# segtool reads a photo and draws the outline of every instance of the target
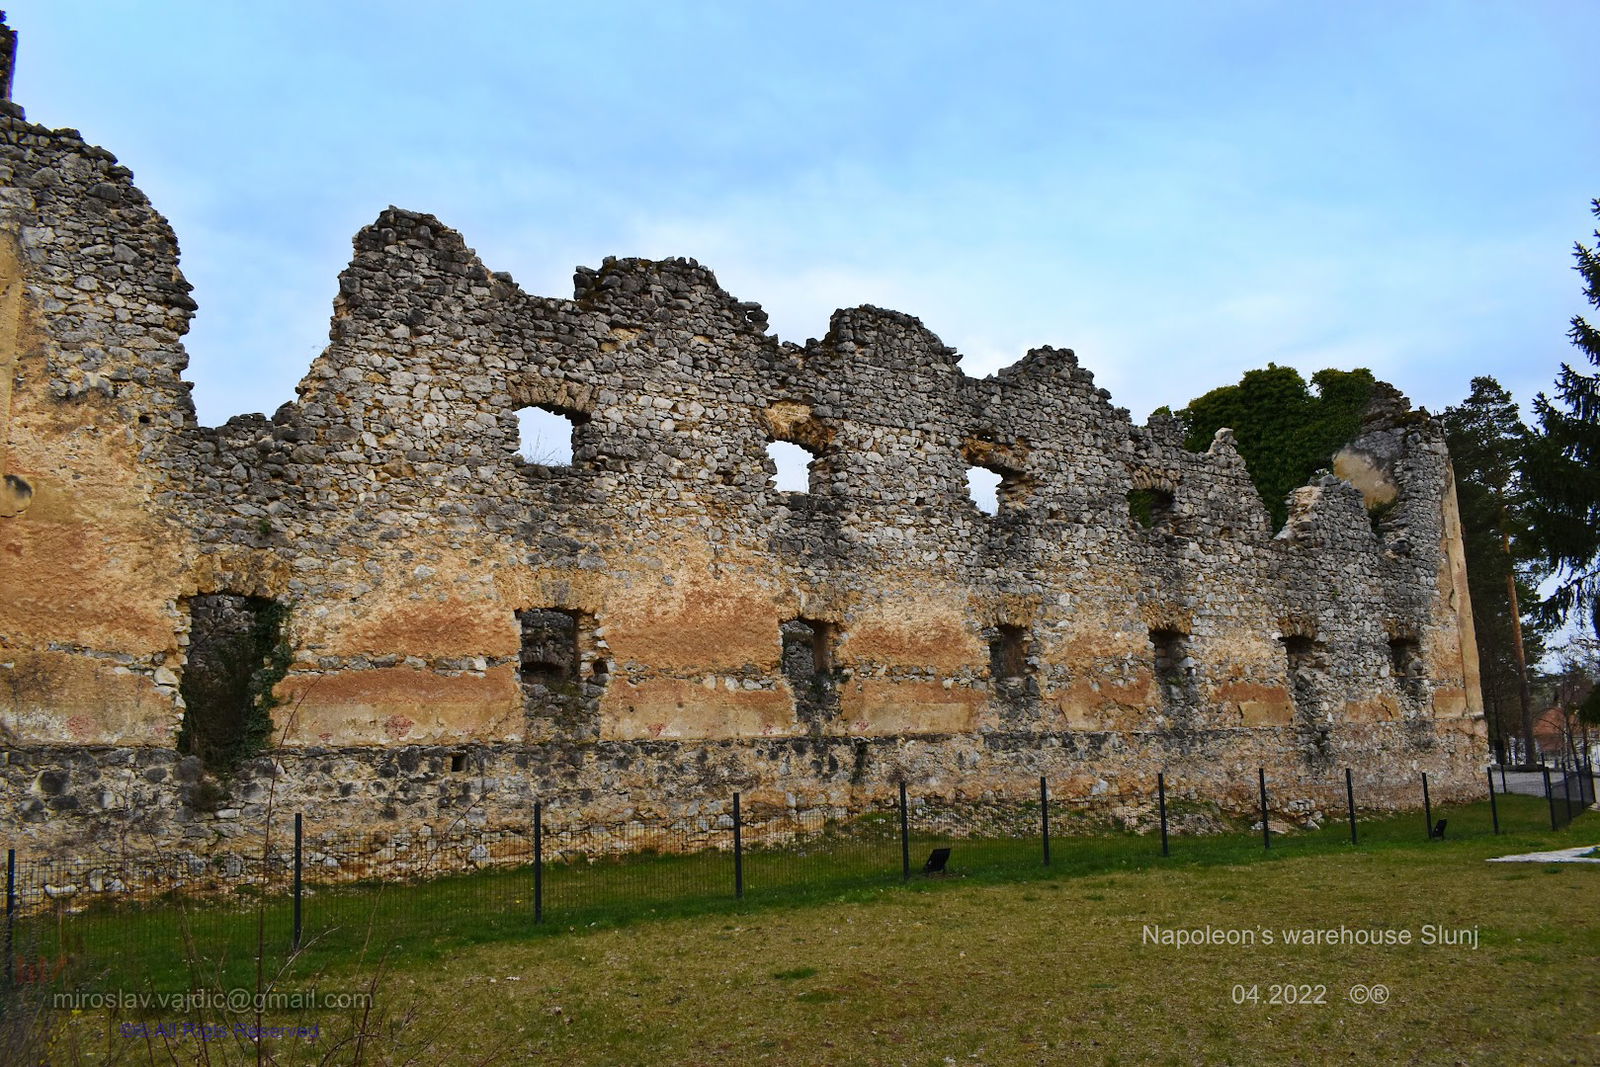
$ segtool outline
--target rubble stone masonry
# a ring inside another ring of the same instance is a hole
[[[835,312],[826,337],[799,346],[773,337],[760,306],[733,298],[694,260],[615,259],[577,271],[571,298],[528,295],[432,216],[390,207],[359,233],[336,290],[328,345],[278,412],[197,425],[182,341],[194,309],[171,230],[112,155],[69,130],[42,129],[5,101],[0,130],[0,828],[20,847],[70,849],[135,830],[157,844],[225,839],[272,803],[338,827],[524,824],[536,797],[558,822],[604,826],[650,815],[714,818],[739,788],[754,819],[800,804],[861,811],[892,797],[900,781],[949,800],[1021,798],[1046,773],[1059,795],[1151,791],[1158,771],[1195,792],[1249,806],[1260,764],[1286,812],[1340,803],[1347,765],[1369,805],[1413,804],[1417,771],[1428,771],[1436,800],[1477,794],[1485,739],[1450,466],[1439,426],[1386,387],[1329,474],[1296,491],[1288,525],[1276,535],[1227,430],[1194,454],[1168,418],[1134,426],[1069,350],[1044,347],[981,380],[914,317],[866,305]],[[191,632],[221,612],[240,634],[268,604],[282,605],[287,668],[268,680],[274,743],[232,771],[209,768],[175,750],[185,715],[213,714],[181,698],[191,647],[227,648],[227,635]],[[517,411],[533,406],[573,421],[572,463],[544,466],[519,456]],[[766,448],[791,441],[813,454],[809,493],[778,492]],[[969,466],[1001,475],[998,513],[981,513],[965,490]],[[1129,511],[1133,490],[1153,502],[1148,527]]]

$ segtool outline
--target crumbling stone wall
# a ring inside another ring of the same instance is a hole
[[[0,475],[0,725],[6,744],[0,821],[14,838],[63,843],[137,821],[156,838],[215,835],[274,800],[341,821],[522,818],[535,796],[584,819],[632,818],[642,805],[687,811],[716,789],[744,788],[752,805],[870,806],[903,779],[951,797],[1011,794],[1046,772],[1066,791],[1146,789],[1157,771],[1223,784],[1265,764],[1286,801],[1336,796],[1335,768],[1356,766],[1371,801],[1399,802],[1399,783],[1427,769],[1442,796],[1475,791],[1484,739],[1449,463],[1438,425],[1387,390],[1329,475],[1296,492],[1288,525],[1276,535],[1227,430],[1203,453],[1186,452],[1170,419],[1135,426],[1068,349],[1039,348],[987,379],[963,375],[957,354],[910,316],[869,306],[836,311],[826,336],[798,346],[770,335],[760,306],[733,298],[694,260],[615,259],[576,272],[571,299],[527,295],[434,217],[390,207],[358,235],[335,297],[329,344],[280,410],[203,428],[194,418],[181,339],[193,310],[171,231],[111,155],[70,131],[42,129],[0,103]],[[226,802],[198,811],[188,787],[207,770],[176,752],[196,597],[280,602],[292,660],[276,690],[274,750],[219,781]],[[536,465],[519,456],[516,411],[536,405],[574,421],[571,465]],[[766,446],[789,440],[814,454],[809,494],[776,491]],[[964,490],[969,465],[1001,474],[999,513],[981,514]],[[1130,515],[1130,491],[1160,502],[1148,527]],[[797,641],[826,640],[805,674]]]

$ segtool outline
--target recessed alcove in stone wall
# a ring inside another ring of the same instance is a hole
[[[283,675],[286,664],[274,662],[282,639],[287,609],[272,599],[227,593],[193,595],[187,601],[189,623],[186,656],[179,688],[184,707],[176,744],[179,751],[198,757],[213,772],[228,773],[274,741],[273,688]]]
[[[780,627],[782,671],[793,695],[796,718],[812,733],[820,732],[825,724],[839,714],[839,669],[836,662],[839,628],[834,622],[810,618],[795,618],[783,622]]]

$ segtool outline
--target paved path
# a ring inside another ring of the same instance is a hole
[[[1545,793],[1544,777],[1541,772],[1506,771],[1504,792],[1516,794],[1543,797]],[[1501,774],[1498,769],[1492,772],[1496,791],[1501,791]],[[1559,796],[1560,773],[1552,770],[1551,777]],[[1573,794],[1576,796],[1576,787]]]
[[[1552,862],[1589,863],[1600,864],[1600,845],[1587,845],[1562,850],[1514,855],[1490,858],[1487,862]]]

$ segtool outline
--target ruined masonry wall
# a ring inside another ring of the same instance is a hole
[[[737,787],[758,812],[814,802],[857,811],[889,797],[899,779],[949,798],[1018,795],[1046,772],[1062,793],[1147,791],[1161,768],[1214,794],[1247,787],[1256,765],[1268,766],[1283,804],[1302,814],[1334,800],[1342,767],[1355,766],[1373,803],[1400,803],[1425,769],[1440,797],[1473,793],[1484,746],[1448,459],[1437,424],[1386,392],[1333,475],[1297,492],[1289,525],[1276,537],[1227,431],[1205,453],[1187,453],[1169,421],[1135,427],[1068,350],[1044,348],[979,381],[914,317],[867,306],[835,312],[826,336],[799,346],[771,336],[759,306],[734,299],[694,260],[614,260],[578,271],[571,300],[531,296],[485,265],[435,218],[391,207],[360,233],[337,289],[328,347],[311,365],[291,405],[210,428],[196,425],[181,342],[193,309],[171,231],[111,155],[0,103],[0,732],[0,825],[13,840],[56,848],[124,833],[130,824],[157,842],[225,838],[273,801],[349,826],[522,820],[536,796],[576,823],[712,811]],[[175,754],[192,596],[219,593],[279,600],[293,654],[274,719],[282,744],[226,781],[224,802],[200,803],[200,768]],[[548,701],[524,684],[518,612],[554,609],[579,620],[578,680]],[[782,662],[781,625],[796,618],[828,621],[834,643],[816,714],[802,715]],[[556,409],[576,419],[571,467],[541,468],[518,457],[517,409]],[[817,454],[810,494],[777,492],[764,448],[781,438]],[[970,464],[1003,472],[1001,513],[982,515],[964,490]],[[1023,632],[1024,676],[993,678],[990,643],[1003,626]],[[1129,517],[1131,489],[1171,494],[1152,528]],[[1364,505],[1394,501],[1375,532]],[[1161,669],[1152,633],[1179,651]]]

